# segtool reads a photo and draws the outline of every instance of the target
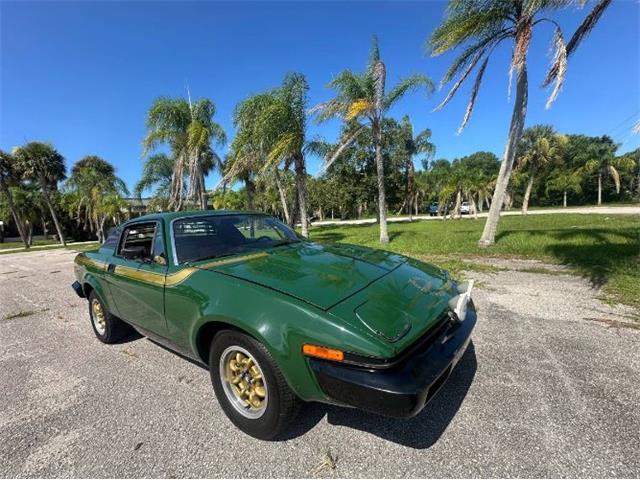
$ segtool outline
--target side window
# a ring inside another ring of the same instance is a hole
[[[154,239],[156,227],[156,222],[151,223],[139,224],[129,226],[124,230],[117,254],[119,256],[126,259],[146,261],[151,260],[152,256]]]
[[[100,248],[102,249],[114,251],[117,248],[120,237],[122,231],[121,227],[113,227],[109,232],[107,238]]]
[[[163,265],[167,264],[165,249],[163,238],[162,229],[160,228],[156,228],[155,235],[153,243],[153,251],[152,260],[156,263]]]

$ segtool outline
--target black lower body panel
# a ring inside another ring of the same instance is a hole
[[[316,359],[310,359],[310,365],[322,390],[335,402],[386,416],[397,417],[412,417],[419,413],[443,385],[468,346],[471,334],[477,320],[475,309],[470,303],[466,320],[453,324],[421,349],[415,352],[408,358],[390,368],[380,369],[364,368]]]

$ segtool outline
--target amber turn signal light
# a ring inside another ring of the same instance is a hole
[[[321,358],[334,361],[342,361],[344,358],[344,354],[342,351],[319,346],[308,344],[304,344],[302,349],[304,354],[308,356],[314,357]]]

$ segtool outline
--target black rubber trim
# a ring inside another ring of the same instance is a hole
[[[81,285],[78,281],[74,281],[71,286],[77,295],[81,298],[85,298],[85,294],[84,293]]]

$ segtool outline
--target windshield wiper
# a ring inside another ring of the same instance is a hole
[[[275,243],[270,247],[272,248],[280,246],[287,245],[300,242],[300,240],[286,239],[288,240],[283,240]]]

